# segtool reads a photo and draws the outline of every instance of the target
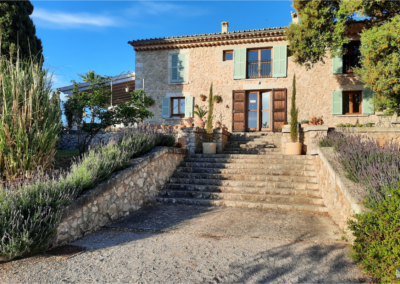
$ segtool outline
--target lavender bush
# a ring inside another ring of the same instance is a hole
[[[155,146],[173,146],[175,142],[174,137],[168,134],[162,134],[139,126],[139,128],[126,130],[121,136],[104,144],[95,145],[79,159],[74,162],[69,172],[59,173],[55,175],[39,176],[18,186],[2,185],[0,189],[0,256],[14,257],[36,252],[48,248],[55,236],[56,230],[60,222],[63,208],[69,204],[83,191],[91,188],[101,181],[109,177],[111,173],[127,166],[131,158],[138,156],[149,151]]]
[[[400,161],[399,144],[395,143],[389,143],[381,147],[378,142],[368,137],[360,135],[339,133],[340,132],[332,132],[318,142],[321,147],[334,147],[337,158],[346,174],[346,177],[352,181],[358,183],[367,190],[368,194],[366,197],[366,205],[371,208],[383,200],[389,197],[391,190],[400,187]]]

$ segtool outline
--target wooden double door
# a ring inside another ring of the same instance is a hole
[[[232,124],[232,131],[237,132],[266,131],[275,132],[285,124],[287,119],[287,93],[286,89],[273,89],[271,90],[233,91],[233,100],[232,115],[233,119]]]

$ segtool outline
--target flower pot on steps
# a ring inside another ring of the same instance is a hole
[[[209,143],[202,143],[203,147],[203,154],[216,154],[216,143],[211,142]]]
[[[286,145],[286,155],[301,155],[302,145],[302,143],[298,142],[287,142]]]

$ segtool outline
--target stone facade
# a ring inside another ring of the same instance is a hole
[[[361,203],[361,202],[366,193],[356,184],[348,180],[341,169],[339,164],[334,157],[334,153],[332,148],[318,148],[318,154],[315,158],[315,168],[317,175],[317,179],[319,190],[324,201],[324,204],[327,208],[329,214],[337,225],[342,229],[346,229],[347,225],[347,220],[355,213],[360,213],[366,209]]]
[[[141,208],[143,204],[153,199],[172,174],[177,166],[182,162],[187,152],[187,150],[167,147],[158,147],[150,153],[134,160],[130,167],[118,173],[110,179],[100,184],[90,191],[81,196],[64,210],[62,220],[57,230],[57,234],[56,245],[64,244],[82,237],[108,224]]]
[[[340,123],[356,123],[377,122],[376,115],[332,115],[332,90],[360,90],[364,88],[358,77],[347,74],[332,74],[332,59],[326,58],[325,63],[318,63],[310,71],[294,63],[292,57],[288,57],[287,78],[269,78],[233,80],[233,61],[223,61],[223,51],[238,48],[262,48],[288,44],[288,42],[279,37],[274,41],[251,43],[227,44],[219,46],[202,46],[190,48],[152,50],[146,51],[136,51],[136,74],[145,79],[145,92],[157,101],[150,109],[156,115],[147,121],[153,124],[160,124],[175,125],[180,123],[181,119],[165,119],[161,117],[162,98],[168,96],[193,96],[196,104],[207,107],[208,101],[202,102],[199,97],[200,93],[208,96],[210,86],[213,82],[214,94],[222,96],[222,102],[215,104],[214,110],[215,118],[232,130],[232,90],[260,90],[278,88],[287,88],[288,116],[289,116],[292,87],[292,79],[295,73],[297,82],[297,105],[300,111],[299,120],[308,119],[312,116],[322,116],[326,126],[334,126]],[[186,53],[188,58],[187,80],[180,84],[169,82],[169,55],[175,52]],[[352,39],[357,40],[359,36],[352,36]],[[137,82],[136,87],[141,89],[141,85]]]

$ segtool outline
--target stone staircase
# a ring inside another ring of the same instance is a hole
[[[312,157],[308,156],[291,156],[282,154],[280,133],[233,133],[230,138],[223,153],[212,155],[196,154],[188,156],[181,164],[170,179],[169,183],[165,184],[156,201],[166,203],[191,204],[197,205],[230,206],[253,208],[296,210],[323,212],[327,211],[319,192]]]

